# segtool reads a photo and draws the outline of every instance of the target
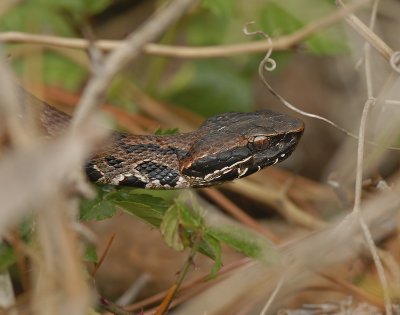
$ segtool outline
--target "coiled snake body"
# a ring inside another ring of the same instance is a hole
[[[105,146],[98,150],[85,166],[86,173],[91,181],[99,183],[157,189],[164,189],[205,187],[247,176],[263,168],[277,163],[289,157],[298,143],[304,130],[304,125],[302,121],[270,110],[263,110],[257,112],[247,113],[231,112],[215,116],[208,119],[195,131],[188,133],[164,136],[148,135],[133,135],[125,133],[113,133],[112,138]],[[41,118],[43,124],[48,134],[54,134],[67,125],[71,117],[44,103],[39,101],[43,107]]]

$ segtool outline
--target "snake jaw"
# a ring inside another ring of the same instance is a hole
[[[182,175],[187,176],[193,187],[205,187],[240,178],[245,177],[262,169],[280,162],[289,157],[296,147],[304,131],[304,125],[302,121],[298,119],[293,119],[285,115],[279,114],[275,114],[274,123],[267,124],[263,120],[259,118],[252,128],[246,130],[231,128],[229,132],[227,129],[218,129],[216,133],[208,137],[206,141],[201,140],[199,144],[194,144],[184,160],[181,161],[180,168]],[[218,145],[216,140],[220,141]],[[225,137],[226,141],[222,141]]]

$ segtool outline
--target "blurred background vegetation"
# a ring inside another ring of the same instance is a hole
[[[275,100],[261,84],[256,70],[265,53],[247,53],[228,57],[210,58],[179,58],[143,54],[117,75],[107,92],[107,111],[119,127],[138,133],[154,133],[159,128],[177,128],[182,131],[193,129],[208,116],[227,111],[252,111],[257,109],[268,108],[294,115],[294,113]],[[282,190],[287,189],[287,197],[305,213],[316,219],[306,229],[315,229],[324,220],[328,221],[348,208],[352,201],[352,188],[355,170],[355,140],[344,143],[345,136],[339,131],[313,119],[302,117],[307,125],[301,144],[292,157],[281,165],[289,171],[282,171],[279,166],[255,174],[250,181],[241,180],[242,186],[223,186],[220,191],[237,206],[275,232],[283,242],[305,234],[304,227],[279,210],[268,198],[271,194],[283,195]],[[363,76],[356,66],[363,53],[362,42],[340,22],[317,32],[306,40],[292,47],[272,53],[278,67],[267,78],[278,92],[301,109],[327,117],[349,130],[356,132],[360,115],[366,96]],[[117,297],[137,278],[147,271],[152,274],[155,284],[141,292],[142,297],[158,292],[171,284],[184,257],[167,249],[149,227],[133,221],[116,210],[120,206],[158,228],[178,192],[146,192],[149,196],[143,198],[142,191],[117,191],[107,187],[100,190],[97,199],[83,202],[82,220],[99,220],[114,216],[111,222],[89,225],[97,235],[102,252],[112,233],[118,233],[118,238],[97,276],[99,291],[108,297]],[[338,8],[332,0],[200,0],[192,7],[187,14],[163,34],[157,42],[164,45],[198,47],[244,44],[264,38],[244,35],[243,26],[253,20],[252,30],[262,30],[274,38],[290,34],[331,13]],[[153,12],[163,6],[166,1],[132,0],[19,0],[0,16],[0,32],[17,31],[35,34],[73,38],[122,40],[150,17]],[[54,45],[38,45],[23,43],[4,43],[4,50],[21,83],[37,95],[72,112],[97,60],[89,60],[96,56],[86,50],[61,47]],[[392,31],[394,7],[382,6],[380,33],[389,44],[398,41],[398,33]],[[390,175],[399,166],[398,154],[393,152],[379,170],[383,176]],[[323,184],[333,173],[336,180],[349,190],[339,197]],[[0,247],[0,264],[7,267],[15,263],[16,257],[9,247]],[[239,238],[237,232],[226,243],[248,255],[255,247],[235,243]],[[358,282],[375,290],[377,286],[376,275],[367,275]],[[86,261],[97,263],[96,251],[91,246],[87,251]],[[238,253],[224,252],[225,262],[238,260]],[[202,190],[199,195],[206,200],[227,209]],[[214,262],[195,262],[209,273]],[[360,12],[360,17],[369,17],[370,10]],[[257,186],[258,190],[252,195],[247,188]],[[176,212],[182,211],[182,203],[177,202]],[[175,224],[175,213],[168,220]],[[383,79],[377,75],[373,78],[378,81]],[[26,228],[21,234],[25,235],[30,228]],[[165,260],[160,267],[160,256]],[[128,199],[137,193],[134,201]]]
[[[143,55],[116,77],[107,92],[109,102],[131,113],[140,111],[137,98],[132,95],[138,90],[170,106],[170,110],[182,108],[204,117],[227,111],[249,111],[262,108],[270,108],[289,113],[261,86],[257,74],[257,67],[264,54],[252,53],[230,57],[190,59]],[[199,46],[214,46],[244,43],[261,39],[260,36],[244,36],[243,25],[253,20],[252,29],[266,31],[272,38],[292,33],[335,9],[333,0],[316,0],[260,1],[204,0],[197,3],[185,17],[165,32],[159,42],[166,45]],[[164,1],[112,1],[108,0],[94,1],[71,0],[67,1],[32,0],[21,2],[5,13],[0,20],[0,31],[18,31],[67,37],[82,37],[90,39],[122,39],[139,25],[155,10],[162,5]],[[318,84],[337,85],[343,77],[332,82],[326,72],[338,71],[333,65],[339,56],[350,54],[347,37],[341,26],[337,24],[320,31],[294,48],[273,53],[279,68],[269,76],[279,91],[289,93],[289,100],[300,101],[298,106],[310,110],[322,110],[321,114],[329,114],[329,104],[324,95],[318,95]],[[66,102],[66,95],[54,97],[54,88],[77,96],[90,75],[90,62],[86,51],[52,46],[43,46],[24,44],[7,44],[5,48],[11,62],[25,85],[42,90],[39,94],[53,94],[52,102]],[[286,162],[310,177],[318,178],[323,170],[319,162],[322,157],[317,154],[306,162],[299,153],[299,163]],[[315,134],[317,142],[329,153],[337,141],[337,133],[329,128]],[[309,62],[308,68],[314,68],[316,75],[322,77],[323,83],[311,77],[298,67]],[[162,127],[185,129],[178,125],[162,125]],[[312,82],[308,87],[303,80]],[[194,119],[198,124],[201,119]]]
[[[201,60],[176,60],[160,57],[145,57],[135,62],[130,69],[119,75],[109,90],[109,101],[132,111],[138,110],[126,96],[130,86],[134,85],[152,95],[169,103],[187,108],[201,115],[206,116],[226,111],[248,111],[265,105],[256,100],[254,92],[254,81],[257,67],[262,55],[257,53],[228,58],[217,58]],[[242,31],[244,24],[250,21],[255,21],[254,28],[263,30],[273,37],[291,33],[333,9],[332,1],[327,0],[269,1],[259,1],[203,0],[187,16],[164,34],[160,42],[166,44],[181,44],[193,46],[219,45],[246,42],[259,39],[246,37]],[[64,0],[32,0],[22,2],[5,13],[0,20],[0,31],[18,31],[67,37],[85,37],[85,31],[90,29],[95,39],[122,39],[144,20],[162,2],[158,1]],[[7,51],[19,75],[37,84],[43,84],[61,88],[77,93],[83,86],[89,75],[89,64],[84,52],[53,47],[7,45]],[[306,41],[299,49],[316,56],[340,54],[348,52],[344,34],[339,27],[332,27],[317,34]],[[291,57],[292,52],[277,52],[278,64],[281,69]],[[30,72],[30,67],[40,67],[39,71]],[[302,8],[307,5],[307,15]]]

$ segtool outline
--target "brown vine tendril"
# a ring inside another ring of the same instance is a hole
[[[259,76],[263,83],[272,95],[278,99],[283,105],[295,112],[301,115],[312,118],[320,120],[332,126],[347,135],[357,140],[359,139],[357,135],[349,131],[332,121],[326,118],[300,109],[295,106],[288,101],[274,90],[265,77],[265,71],[270,72],[276,69],[276,64],[275,60],[271,58],[272,48],[268,48],[266,53],[264,57],[260,63],[258,68],[258,72]],[[248,36],[260,35],[264,37],[269,45],[273,42],[271,38],[266,32],[260,30],[250,31],[249,26],[256,23],[252,21],[245,24],[243,28],[243,33]],[[400,72],[398,64],[400,60],[400,52],[396,52],[396,53],[392,55],[391,61],[391,65],[394,70]],[[400,150],[400,147],[395,147],[389,146],[383,148],[394,150]],[[382,146],[372,141],[366,140],[367,143],[377,146]]]

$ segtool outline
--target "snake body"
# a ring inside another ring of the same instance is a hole
[[[97,183],[155,189],[193,188],[211,186],[247,176],[265,167],[275,164],[288,158],[296,147],[304,131],[304,124],[301,120],[269,110],[262,110],[249,113],[231,112],[209,118],[196,130],[192,132],[174,135],[159,136],[155,135],[134,135],[126,133],[114,132],[111,137],[104,146],[95,152],[91,159],[85,165],[86,174],[90,180]],[[40,101],[43,107],[41,119],[47,133],[54,134],[68,125],[70,117],[62,112]]]

